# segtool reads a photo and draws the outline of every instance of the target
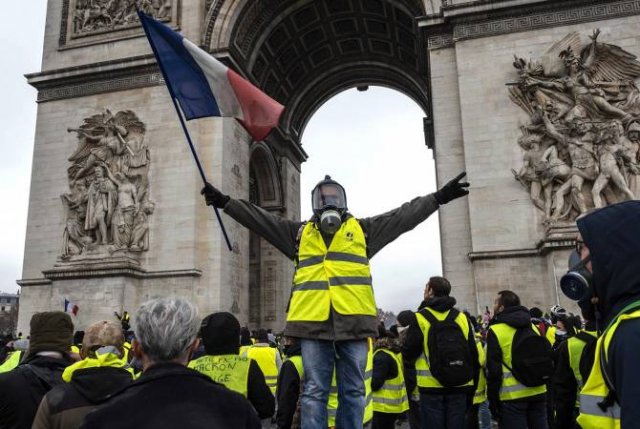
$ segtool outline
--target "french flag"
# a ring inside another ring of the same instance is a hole
[[[142,12],[138,11],[138,15],[162,72],[171,96],[178,101],[186,120],[212,116],[235,117],[242,123],[254,140],[258,141],[264,139],[277,124],[284,107],[193,43],[168,27]]]
[[[71,314],[75,316],[78,314],[79,308],[78,306],[72,303],[72,302],[65,298],[64,301],[64,312]]]

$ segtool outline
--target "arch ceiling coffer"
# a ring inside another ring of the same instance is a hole
[[[298,140],[309,118],[320,104],[338,92],[357,85],[374,84],[394,88],[413,98],[428,113],[428,93],[426,55],[415,19],[425,13],[421,0],[262,0],[258,1],[216,0],[209,5],[203,42],[209,50],[222,50],[220,45],[213,45],[211,36],[217,20],[225,20],[224,24],[217,22],[218,26],[232,25],[231,35],[226,48],[237,65],[253,82],[286,107],[282,123],[283,131]]]

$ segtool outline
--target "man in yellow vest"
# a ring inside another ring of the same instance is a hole
[[[381,325],[379,338],[376,342],[373,363],[373,371],[371,385],[373,400],[373,412],[372,429],[394,429],[396,421],[401,414],[409,410],[409,401],[404,380],[402,357],[398,345],[391,339],[386,336],[385,328]]]
[[[516,349],[518,331],[525,332],[530,335],[534,335],[541,340],[537,345],[541,350],[531,350],[532,354],[542,352],[548,357],[549,377],[553,366],[551,359],[551,346],[532,324],[529,310],[520,304],[520,298],[512,291],[506,290],[499,292],[495,302],[494,317],[487,333],[486,356],[487,380],[487,392],[492,415],[499,423],[501,428],[548,429],[546,398],[546,388],[545,381],[541,381],[538,386],[529,386],[524,380],[525,374],[516,374],[517,363],[513,356]]]
[[[579,403],[578,396],[590,371],[593,361],[593,356],[589,356],[597,338],[595,323],[588,320],[584,331],[580,330],[576,335],[561,343],[557,352],[557,358],[553,381],[555,418],[555,428],[579,428],[576,421],[579,409]]]
[[[373,292],[369,261],[382,248],[423,221],[445,203],[468,194],[468,183],[460,182],[466,173],[462,173],[435,193],[417,198],[395,210],[371,218],[357,219],[348,212],[345,188],[328,176],[316,185],[311,196],[314,215],[308,222],[292,221],[273,214],[247,201],[232,199],[208,183],[202,191],[208,204],[224,209],[225,213],[266,240],[294,261],[296,269],[288,307],[285,335],[301,338],[301,344],[305,376],[304,390],[301,400],[302,429],[327,428],[327,402],[335,365],[340,397],[337,426],[349,429],[361,426],[365,407],[365,370],[367,355],[367,338],[377,336],[377,310]]]
[[[203,319],[200,330],[200,334],[206,354],[199,358],[189,362],[188,366],[208,376],[213,380],[242,395],[252,404],[260,419],[267,419],[272,417],[275,411],[275,400],[266,382],[258,363],[249,358],[239,356],[240,340],[240,324],[233,314],[226,312],[218,312],[209,315]]]
[[[268,339],[268,335],[267,331],[263,329],[259,329],[256,334],[256,343],[246,349],[245,354],[242,355],[254,360],[257,362],[264,375],[266,382],[275,397],[278,375],[278,374],[282,365],[282,359],[277,348],[271,346]]]
[[[278,383],[276,391],[277,399],[276,425],[277,429],[290,429],[292,425],[294,415],[297,408],[303,374],[303,368],[300,343],[295,338],[285,337],[283,341],[283,350],[286,357],[282,365],[278,378]]]
[[[568,297],[577,301],[585,319],[595,321],[602,334],[596,342],[594,363],[580,395],[580,413],[577,421],[583,429],[600,428],[640,428],[640,346],[640,269],[640,201],[627,201],[600,209],[577,220],[579,233],[576,240],[576,248],[570,259],[570,271],[561,278],[561,288]]]
[[[434,276],[429,279],[424,291],[424,300],[420,305],[419,310],[416,314],[416,324],[409,326],[403,351],[407,359],[417,358],[415,366],[420,399],[421,423],[423,428],[432,428],[455,429],[464,428],[466,413],[471,404],[478,378],[480,364],[472,326],[466,315],[454,308],[457,299],[450,296],[451,283],[444,277]]]

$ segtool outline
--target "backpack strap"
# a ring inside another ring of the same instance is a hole
[[[425,308],[419,311],[419,312],[432,325],[439,322],[439,321],[430,311]],[[454,308],[452,308],[447,315],[443,321],[452,321],[456,319],[459,314],[458,310]]]
[[[294,260],[296,265],[296,267],[299,261],[299,250],[301,237],[306,226],[308,222],[309,221],[305,221],[303,222],[302,222],[297,232],[295,241],[294,250]]]

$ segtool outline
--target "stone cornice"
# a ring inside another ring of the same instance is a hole
[[[66,270],[60,269],[56,269],[43,271],[44,278],[32,279],[26,279],[16,280],[17,284],[23,287],[34,286],[44,286],[51,285],[53,281],[59,280],[82,279],[106,277],[128,277],[140,279],[174,278],[179,277],[202,277],[202,270],[194,269],[154,271],[148,271],[134,267],[104,268],[78,268],[74,267]]]
[[[162,85],[164,81],[153,56],[149,55],[135,57],[67,68],[46,71],[25,75],[29,84],[38,90],[37,102],[42,102],[83,96],[149,86]]]
[[[543,0],[539,1],[520,1],[514,0],[501,3],[485,3],[473,2],[454,8],[443,10],[440,15],[421,18],[418,25],[425,30],[429,49],[439,49],[453,46],[455,42],[471,39],[565,25],[609,19],[640,14],[640,0],[578,1],[568,0],[563,2]]]

